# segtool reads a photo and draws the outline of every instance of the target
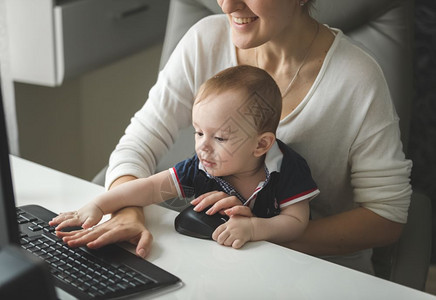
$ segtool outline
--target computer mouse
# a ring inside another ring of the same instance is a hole
[[[218,226],[224,223],[228,220],[228,216],[221,215],[219,212],[213,215],[207,215],[205,212],[209,209],[207,208],[200,212],[193,211],[194,206],[189,206],[182,211],[175,219],[175,227],[176,231],[182,234],[193,237],[205,239],[212,239],[212,234]]]

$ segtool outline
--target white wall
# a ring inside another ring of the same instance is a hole
[[[106,164],[110,153],[120,138],[131,117],[145,102],[149,90],[156,81],[162,45],[159,43],[141,52],[73,79],[66,81],[62,86],[53,88],[19,83],[15,83],[16,102],[21,156],[25,158],[67,173],[89,180]]]

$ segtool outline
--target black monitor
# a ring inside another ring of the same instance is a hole
[[[3,99],[2,95],[1,82],[0,83],[0,134],[1,138],[0,143],[0,249],[6,245],[13,244],[19,245],[18,225],[16,217],[16,213],[14,197],[11,174],[10,170],[9,153],[7,134],[5,116],[3,106]]]
[[[0,299],[11,299],[16,298],[25,299],[29,298],[42,299],[56,299],[54,287],[48,268],[41,260],[28,253],[20,247],[19,240],[19,234],[12,180],[9,157],[9,151],[7,134],[5,116],[3,106],[3,98],[0,80]]]

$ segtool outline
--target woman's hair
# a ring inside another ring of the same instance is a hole
[[[271,132],[275,133],[279,123],[282,109],[282,99],[280,90],[273,78],[265,71],[256,67],[244,65],[231,67],[220,72],[205,82],[200,88],[195,99],[194,105],[211,95],[218,94],[231,90],[245,90],[247,97],[241,100],[241,104],[237,111],[246,120],[254,124],[258,133]]]
[[[315,6],[315,0],[307,0],[306,4],[304,6],[308,11],[310,15],[313,10]]]

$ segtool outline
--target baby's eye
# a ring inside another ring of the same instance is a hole
[[[203,136],[203,133],[202,132],[194,132],[194,135],[201,136],[199,137]]]
[[[215,139],[219,142],[224,142],[228,140],[228,139],[220,137],[215,137]]]

